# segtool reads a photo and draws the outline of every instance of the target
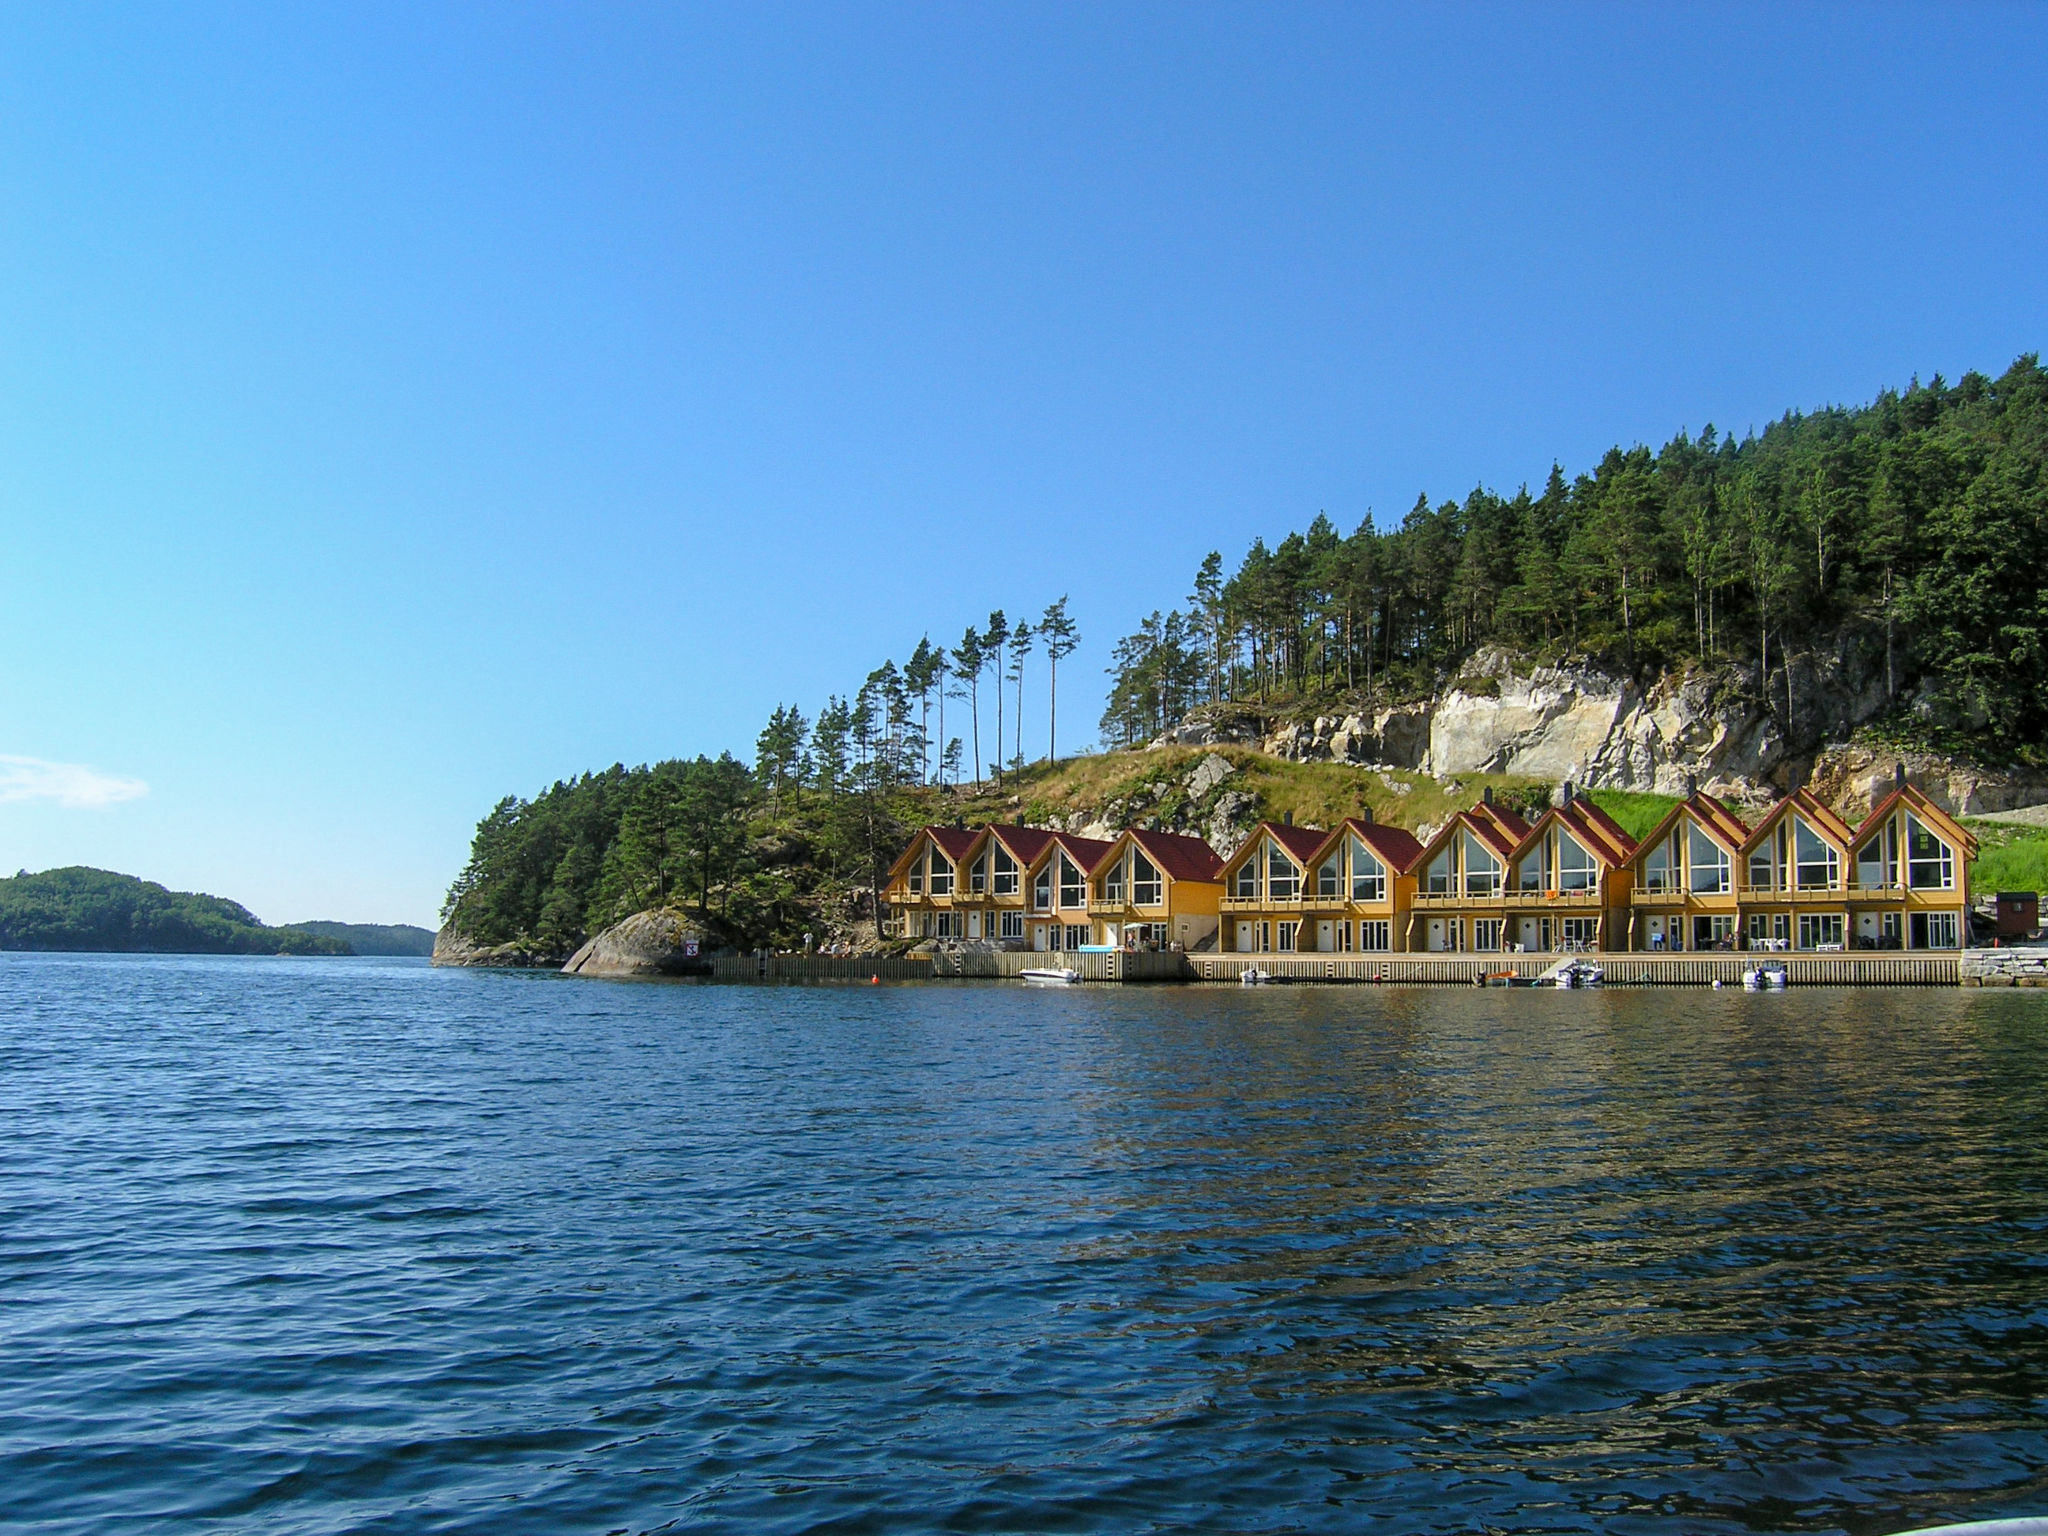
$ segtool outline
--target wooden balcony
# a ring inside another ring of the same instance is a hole
[[[1570,910],[1603,908],[1605,901],[1602,891],[1595,889],[1560,891],[1541,891],[1503,890],[1492,894],[1464,893],[1418,893],[1414,898],[1414,906],[1419,910],[1437,911],[1455,909],[1498,911],[1512,909],[1542,910],[1565,909]]]

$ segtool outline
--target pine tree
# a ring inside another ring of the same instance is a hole
[[[1046,607],[1036,630],[1044,642],[1049,668],[1048,762],[1056,762],[1057,690],[1057,669],[1059,661],[1070,655],[1079,643],[1079,631],[1067,613],[1068,596],[1064,594]]]

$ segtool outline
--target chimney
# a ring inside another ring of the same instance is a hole
[[[1896,789],[1904,789],[1907,785],[1907,772],[1902,761],[1897,761],[1895,765],[1895,771],[1894,780]]]
[[[964,817],[960,816],[956,816],[953,825],[956,830],[960,829],[964,829]]]
[[[1293,823],[1293,812],[1290,810],[1283,814],[1283,822],[1285,826],[1292,827]]]
[[[1374,822],[1374,812],[1369,804],[1362,808],[1359,819],[1364,823],[1369,825]]]
[[[1687,798],[1692,798],[1698,794],[1698,778],[1696,773],[1687,773],[1685,780],[1686,794]]]
[[[1560,803],[1561,806],[1568,806],[1572,803],[1574,796],[1574,788],[1571,781],[1567,780],[1562,782]]]
[[[1488,785],[1483,788],[1482,795],[1482,803],[1490,807],[1494,802],[1494,797],[1492,785]]]

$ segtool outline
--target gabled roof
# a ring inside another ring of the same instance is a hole
[[[1330,834],[1322,830],[1262,820],[1219,869],[1219,878],[1225,878],[1247,859],[1263,838],[1270,835],[1296,862],[1306,868],[1310,859],[1327,843]]]
[[[1784,816],[1795,811],[1819,833],[1848,854],[1854,841],[1854,833],[1842,819],[1808,790],[1802,787],[1773,805],[1756,824],[1743,848],[1744,853],[1761,843]]]
[[[1518,814],[1496,803],[1489,798],[1485,798],[1474,806],[1470,814],[1483,820],[1492,822],[1517,843],[1526,838],[1532,825]]]
[[[1712,795],[1696,791],[1671,809],[1635,847],[1635,856],[1653,848],[1667,837],[1681,817],[1687,815],[1711,837],[1731,853],[1739,853],[1751,835],[1750,828],[1725,804]]]
[[[1020,866],[1027,868],[1036,862],[1051,841],[1052,833],[1044,829],[1012,824],[992,824],[987,829],[988,836],[1002,844]]]
[[[1547,809],[1517,846],[1517,854],[1534,842],[1546,827],[1555,824],[1570,832],[1578,843],[1609,868],[1617,868],[1627,863],[1636,851],[1637,844],[1610,816],[1589,800],[1576,796],[1570,801]]]
[[[1457,812],[1421,849],[1416,862],[1434,855],[1456,832],[1467,831],[1504,862],[1509,861],[1516,849],[1527,837],[1529,825],[1518,817],[1482,802],[1474,810]],[[1517,836],[1508,829],[1507,822],[1519,825],[1523,831]]]
[[[1043,861],[1053,847],[1060,847],[1085,874],[1092,873],[1112,846],[1111,840],[1089,838],[1062,831],[1052,831],[1045,834],[1046,842],[1028,867],[1034,868]]]
[[[1855,831],[1853,841],[1859,844],[1888,817],[1902,803],[1919,819],[1933,824],[1938,833],[1969,858],[1974,858],[1980,845],[1977,837],[1917,787],[1906,783],[1895,788],[1877,804]]]
[[[950,861],[957,865],[983,836],[982,830],[960,827],[929,825],[922,828],[913,837],[890,869],[889,876],[891,880],[904,871],[919,848],[927,840],[937,845]]]
[[[1171,880],[1217,883],[1221,880],[1223,861],[1210,844],[1198,837],[1143,829],[1129,829],[1111,847],[1112,851],[1126,839],[1141,850]]]
[[[1424,850],[1421,843],[1405,829],[1348,817],[1331,835],[1325,846],[1332,847],[1347,834],[1356,837],[1369,848],[1395,873],[1407,873],[1420,859]]]

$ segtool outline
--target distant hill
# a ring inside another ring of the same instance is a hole
[[[297,927],[267,928],[240,904],[207,894],[179,892],[123,874],[83,867],[67,867],[0,880],[0,950],[37,951],[346,955],[353,952],[345,939],[316,934]]]
[[[431,930],[407,924],[356,924],[322,920],[295,923],[290,926],[298,930],[347,943],[357,956],[430,956],[433,950],[436,934]]]

